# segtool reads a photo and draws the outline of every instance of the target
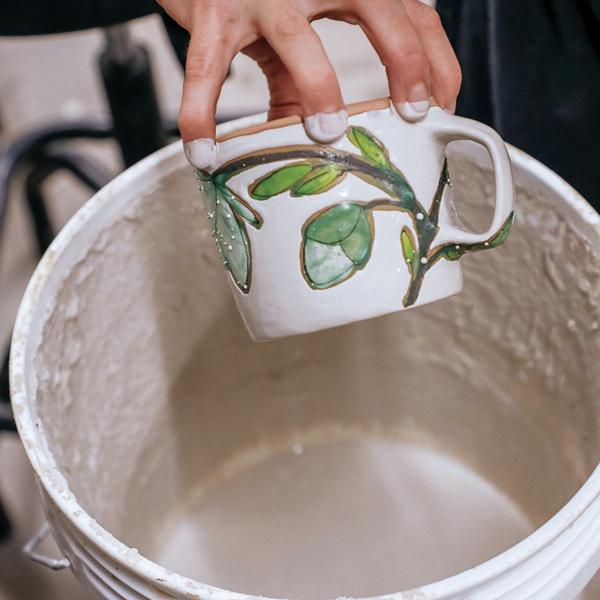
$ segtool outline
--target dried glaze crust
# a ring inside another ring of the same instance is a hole
[[[176,142],[146,159],[119,176],[86,204],[58,235],[45,255],[30,282],[19,311],[12,340],[11,369],[10,378],[13,406],[17,423],[26,452],[46,492],[56,507],[92,546],[102,550],[108,556],[133,574],[168,591],[170,597],[175,593],[180,598],[192,597],[207,600],[247,600],[254,597],[202,584],[167,570],[142,556],[132,557],[130,549],[99,526],[81,507],[62,479],[55,477],[51,456],[44,446],[44,434],[35,427],[27,394],[26,368],[27,356],[33,349],[34,340],[30,340],[33,313],[56,262],[80,230],[98,216],[113,195],[121,193],[128,186],[146,178],[148,171],[155,169],[164,173],[183,166],[185,162],[180,141]],[[579,518],[597,499],[600,486],[600,468],[597,468],[580,490],[559,512],[530,536],[505,552],[471,570],[408,592],[390,594],[379,598],[399,600],[454,598],[461,594],[470,592],[474,586],[482,586],[513,568],[524,563],[543,548],[560,540],[561,534],[570,532]],[[528,169],[532,176],[545,180],[550,189],[564,198],[564,207],[569,209],[578,229],[589,239],[597,244],[596,232],[600,232],[600,217],[573,188],[536,160],[511,147],[510,152],[515,166]],[[221,130],[237,126],[234,122],[221,126]],[[256,116],[241,121],[246,122],[263,118]],[[154,593],[156,598],[162,592],[158,589]]]

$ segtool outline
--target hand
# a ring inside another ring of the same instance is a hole
[[[399,113],[407,120],[420,120],[428,113],[432,98],[443,109],[453,113],[461,81],[460,68],[436,11],[419,0],[158,0],[165,9],[191,36],[187,59],[179,126],[188,159],[195,168],[206,168],[210,163],[214,146],[216,104],[232,58],[241,51],[257,61],[267,78],[271,97],[269,120],[294,114],[303,116],[308,134],[318,142],[329,143],[339,138],[347,128],[347,116],[337,77],[320,40],[309,22],[321,18],[329,18],[359,25],[366,34],[386,68],[391,98]]]

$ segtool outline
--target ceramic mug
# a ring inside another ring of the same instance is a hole
[[[217,140],[214,159],[208,171],[197,171],[201,193],[221,256],[229,275],[237,306],[253,339],[260,341],[320,330],[413,307],[454,295],[463,287],[458,259],[467,252],[496,247],[507,238],[513,219],[514,191],[510,161],[505,145],[497,133],[485,125],[432,108],[424,121],[411,124],[398,115],[388,98],[348,106],[349,123],[345,136],[328,146],[316,144],[308,136],[299,117],[292,117],[241,130]],[[491,156],[495,175],[496,199],[492,225],[485,233],[471,233],[460,226],[445,192],[449,183],[445,147],[452,140],[472,140],[485,146]]]

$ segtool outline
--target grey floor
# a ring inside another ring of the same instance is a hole
[[[103,45],[102,31],[28,39],[0,39],[0,144],[5,143],[21,133],[45,123],[106,115],[106,105],[97,75],[95,58]],[[21,546],[44,523],[33,475],[17,437],[4,433],[0,438],[0,494],[15,527],[13,540],[0,546],[0,600],[83,600],[87,598],[69,572],[54,573],[26,560],[20,552]],[[20,299],[37,260],[17,181],[10,202],[3,234],[0,240],[0,350],[7,343]],[[315,24],[339,75],[346,102],[352,102],[388,95],[383,68],[364,36],[358,28],[328,21]],[[160,100],[165,114],[176,116],[181,94],[182,74],[157,19],[147,18],[134,23],[131,28],[134,35],[151,49],[158,82]],[[235,58],[230,79],[226,82],[218,108],[219,116],[225,118],[265,111],[268,101],[266,86],[256,66],[244,56]],[[67,176],[55,176],[47,185],[53,221],[57,227],[62,226],[89,197],[88,191]],[[115,174],[120,170],[118,154],[113,143],[82,144],[82,150],[93,156]],[[600,597],[600,586],[595,580],[586,591],[586,598]],[[51,554],[53,550],[49,542],[46,551]]]

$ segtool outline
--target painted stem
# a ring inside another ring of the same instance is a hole
[[[407,210],[400,206],[397,201],[386,199],[377,199],[366,203],[362,205],[363,209],[368,211],[373,210],[381,206],[389,207],[394,208],[403,212],[407,212]]]
[[[413,305],[416,301],[421,289],[425,274],[429,269],[438,260],[429,260],[434,258],[429,256],[430,249],[439,229],[438,221],[440,208],[444,190],[446,185],[449,181],[449,177],[447,165],[447,159],[445,158],[442,168],[439,181],[432,203],[429,213],[425,215],[422,221],[423,224],[420,233],[417,228],[418,246],[418,253],[416,257],[419,262],[416,270],[411,268],[411,283],[403,302],[404,306],[408,307]],[[422,258],[425,258],[425,263],[422,262]]]
[[[360,177],[398,200],[397,205],[409,212],[417,210],[426,212],[416,199],[414,192],[401,173],[394,169],[386,170],[380,168],[363,158],[349,152],[327,148],[316,148],[312,146],[296,146],[289,148],[280,148],[260,154],[250,154],[233,160],[219,167],[212,175],[214,181],[220,180],[224,183],[232,177],[250,168],[271,163],[301,159],[322,161],[328,164],[334,164]]]

